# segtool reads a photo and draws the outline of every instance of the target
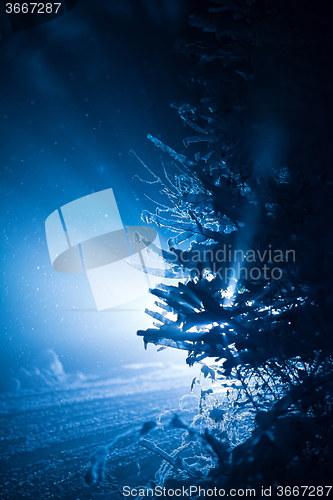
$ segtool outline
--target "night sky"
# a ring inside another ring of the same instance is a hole
[[[52,269],[46,243],[44,224],[47,217],[61,206],[85,195],[112,187],[125,225],[141,224],[140,215],[143,209],[154,209],[153,203],[145,198],[144,194],[160,196],[133,177],[137,174],[144,178],[148,174],[130,151],[134,150],[156,173],[161,173],[161,154],[145,136],[152,134],[180,152],[185,152],[181,141],[185,134],[183,125],[170,103],[189,99],[189,90],[180,82],[178,75],[187,75],[192,63],[174,49],[174,43],[197,30],[187,26],[188,14],[198,11],[196,3],[176,0],[81,0],[76,7],[57,19],[28,30],[12,33],[4,8],[1,3],[0,73],[1,179],[1,355],[2,376],[23,366],[33,366],[43,349],[53,348],[68,371],[106,372],[109,368],[134,361],[160,359],[153,349],[149,355],[144,351],[141,339],[136,337],[136,330],[150,325],[150,319],[139,313],[92,313],[72,310],[94,308],[93,299],[86,276],[57,273]]]

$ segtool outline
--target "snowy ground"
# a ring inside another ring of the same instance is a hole
[[[83,481],[91,453],[99,446],[112,441],[114,437],[141,426],[146,421],[153,420],[164,410],[178,408],[180,397],[189,393],[190,381],[195,374],[184,366],[163,367],[153,366],[146,368],[134,366],[132,370],[126,370],[126,377],[119,374],[116,378],[67,381],[66,385],[30,390],[22,390],[17,393],[2,395],[0,399],[1,445],[0,474],[1,491],[0,498],[7,500],[17,500],[28,498],[36,500],[53,498],[71,500],[108,499],[121,498],[111,483],[111,476],[122,486],[146,485],[161,464],[161,458],[138,445],[137,435],[133,434],[120,439],[113,447],[108,463],[108,476],[102,485],[88,488]],[[180,439],[180,430],[165,431],[157,430],[149,437],[169,453],[175,446],[174,438]]]

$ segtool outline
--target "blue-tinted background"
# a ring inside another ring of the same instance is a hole
[[[35,366],[48,347],[57,353],[67,372],[103,373],[127,363],[155,361],[172,356],[179,360],[182,353],[155,353],[155,348],[145,353],[141,338],[136,337],[136,330],[152,323],[143,313],[76,312],[72,309],[92,309],[94,302],[86,276],[62,274],[52,270],[45,238],[44,223],[49,214],[61,206],[84,195],[111,187],[114,191],[124,224],[133,225],[141,223],[140,216],[143,209],[154,209],[153,204],[144,197],[145,193],[158,199],[159,194],[133,178],[136,173],[145,178],[147,173],[131,152],[132,148],[157,174],[161,171],[160,153],[146,138],[148,133],[158,137],[180,152],[184,149],[181,140],[185,134],[181,121],[169,103],[188,99],[189,89],[179,83],[178,74],[188,74],[191,63],[175,51],[173,45],[180,37],[189,36],[188,15],[199,8],[195,2],[175,0],[81,0],[75,8],[56,20],[31,29],[12,34],[2,3],[0,52],[1,84],[0,124],[1,130],[1,220],[2,242],[1,277],[2,290],[1,315],[1,354],[2,378],[15,374],[22,367]]]

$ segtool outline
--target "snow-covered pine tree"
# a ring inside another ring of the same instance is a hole
[[[181,43],[180,50],[195,61],[191,75],[183,79],[184,83],[200,91],[201,98],[173,104],[182,120],[195,133],[184,139],[187,155],[177,153],[156,138],[150,137],[182,171],[171,177],[172,164],[168,169],[162,188],[170,201],[170,208],[143,214],[144,220],[174,231],[163,257],[169,264],[168,276],[186,277],[187,281],[176,286],[161,286],[151,291],[159,299],[160,313],[149,312],[158,322],[155,328],[139,332],[145,342],[188,350],[187,364],[215,359],[214,377],[222,383],[237,380],[242,394],[254,415],[254,427],[250,437],[236,446],[223,445],[218,436],[206,433],[205,437],[217,456],[217,465],[200,484],[212,487],[324,486],[330,484],[333,454],[332,407],[333,402],[332,275],[333,236],[332,225],[333,198],[332,141],[333,94],[332,75],[332,10],[329,2],[306,0],[215,0],[206,15],[193,15],[190,19],[194,35]],[[224,249],[238,250],[244,269],[231,278],[218,270],[239,265],[232,253],[220,264]],[[255,272],[259,262],[262,272]]]

